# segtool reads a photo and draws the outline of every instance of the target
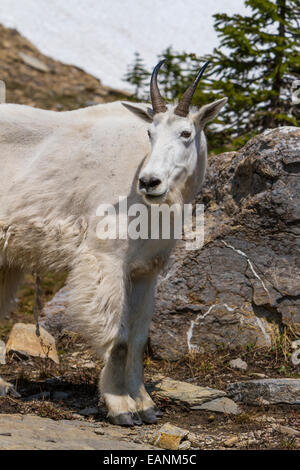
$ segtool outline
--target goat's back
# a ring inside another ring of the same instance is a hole
[[[119,195],[128,195],[132,189],[138,168],[149,149],[149,145],[145,129],[147,124],[137,118],[122,106],[120,102],[94,106],[70,112],[58,112],[42,110],[22,105],[0,104],[0,164],[2,170],[0,174],[0,219],[12,212],[15,218],[53,212],[59,217],[94,213],[97,206],[101,203],[116,203]]]

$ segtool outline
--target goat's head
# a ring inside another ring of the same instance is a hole
[[[209,62],[206,62],[199,72],[193,83],[186,91],[177,105],[166,105],[159,91],[157,80],[157,74],[164,61],[160,61],[153,71],[150,86],[152,109],[144,104],[122,103],[129,109],[143,119],[149,122],[148,131],[151,147],[151,151],[146,163],[139,176],[138,183],[138,192],[143,195],[144,199],[147,203],[161,203],[168,200],[172,200],[171,194],[180,194],[188,179],[197,176],[201,167],[204,174],[205,162],[201,162],[201,158],[206,160],[206,149],[201,154],[200,143],[200,134],[206,123],[213,119],[225,104],[228,98],[221,99],[197,109],[190,107],[193,95],[200,79]]]

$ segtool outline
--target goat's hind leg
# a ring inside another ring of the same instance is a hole
[[[22,281],[23,277],[23,272],[19,269],[14,267],[10,267],[6,265],[0,265],[0,318],[7,314],[13,308],[17,291]]]
[[[13,385],[6,381],[0,377],[0,396],[5,396],[10,395],[16,398],[19,398],[21,395],[14,389]]]
[[[0,265],[0,319],[6,315],[13,307],[17,290],[23,278],[23,272],[17,268]],[[20,396],[14,389],[12,385],[0,377],[0,396],[5,396],[9,394],[15,397],[19,397]],[[1,260],[1,254],[0,257]]]

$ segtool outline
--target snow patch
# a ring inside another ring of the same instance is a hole
[[[191,52],[201,55],[209,53],[220,43],[213,28],[213,14],[223,12],[229,14],[238,13],[243,14],[246,10],[243,0],[217,0],[209,3],[196,0],[150,0],[111,0],[64,0],[38,0],[1,0],[0,22],[6,26],[15,28],[39,48],[41,52],[67,64],[73,64],[100,78],[104,84],[116,88],[131,88],[122,78],[127,71],[127,65],[133,62],[135,51],[140,52],[149,70],[157,63],[157,55],[171,44],[175,50]]]

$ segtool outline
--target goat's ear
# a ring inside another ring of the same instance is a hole
[[[141,103],[136,103],[122,102],[122,105],[127,109],[135,114],[140,118],[148,122],[152,122],[154,113],[152,109],[147,104]]]
[[[197,125],[203,127],[209,122],[214,119],[226,103],[227,103],[228,99],[227,98],[223,98],[218,100],[217,100],[212,103],[202,106],[198,112],[197,112],[193,115],[193,119],[196,124]]]

